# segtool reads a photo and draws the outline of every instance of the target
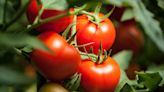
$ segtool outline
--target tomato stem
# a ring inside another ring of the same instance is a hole
[[[104,20],[110,16],[113,12],[115,8],[115,5],[104,17],[100,18],[100,22]]]
[[[94,13],[95,15],[99,14],[102,4],[103,3],[99,2],[98,3],[95,9]]]
[[[100,44],[98,56],[96,63],[99,64],[101,64],[103,61],[102,56],[103,52],[102,43],[101,41]]]
[[[96,15],[93,13],[91,13],[84,11],[79,12],[82,14],[88,15],[89,20],[94,23],[98,25],[99,25],[100,21],[100,17],[99,19],[98,14]]]
[[[81,11],[87,7],[87,4],[84,4],[84,5],[75,9],[75,11],[68,11],[65,13],[55,16],[50,17],[39,21],[31,25],[29,25],[26,31],[30,31],[34,28],[38,27],[38,26],[49,22],[53,20],[55,20],[68,16],[72,15],[76,15]]]

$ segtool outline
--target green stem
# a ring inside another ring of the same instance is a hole
[[[50,21],[59,19],[63,17],[69,16],[70,14],[71,13],[67,12],[56,16],[50,17],[43,20],[39,20],[41,21],[35,23],[28,27],[26,31],[28,31],[26,32],[30,31],[35,28],[39,26],[40,25],[50,22]]]
[[[100,22],[104,20],[110,16],[113,12],[115,8],[115,5],[104,17],[100,19]]]
[[[55,20],[68,16],[72,15],[76,15],[81,11],[87,7],[86,3],[85,5],[82,6],[76,9],[74,10],[76,11],[71,12],[73,11],[68,11],[65,13],[55,16],[50,17],[42,20],[40,20],[37,22],[29,26],[26,31],[28,31],[26,32],[30,31],[35,28],[41,25],[49,22],[53,20]]]
[[[33,23],[34,24],[35,24],[39,21],[42,14],[44,10],[44,8],[43,6],[40,10],[39,8],[39,13],[37,17],[35,19]]]
[[[16,22],[24,13],[28,6],[30,2],[30,0],[28,1],[29,2],[25,4],[23,8],[21,8],[11,20],[11,21],[8,22],[4,28],[4,30],[8,30],[6,29],[9,28],[14,22],[15,24],[15,20]]]
[[[94,13],[91,13],[84,11],[79,12],[82,14],[88,15],[90,17],[90,21],[98,25],[99,25],[100,21],[100,19],[97,14],[96,16]]]
[[[99,14],[102,4],[102,2],[98,2],[98,3],[94,12],[95,15]]]

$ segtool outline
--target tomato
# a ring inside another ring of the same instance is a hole
[[[119,52],[120,51],[125,49],[129,49],[132,50],[134,55],[135,55],[140,51],[144,44],[144,38],[141,32],[137,26],[136,25],[135,21],[133,20],[128,20],[130,21],[126,21],[122,23],[121,22],[117,29],[116,33],[117,37],[116,35],[116,40],[112,48],[113,49],[112,52],[115,53]]]
[[[77,45],[81,45],[89,43],[93,43],[93,44],[86,46],[86,50],[89,51],[91,47],[92,49],[93,47],[93,51],[96,55],[98,52],[98,50],[100,46],[100,43],[102,43],[102,47],[104,51],[105,48],[105,50],[109,49],[112,45],[115,39],[115,29],[113,24],[112,21],[107,18],[99,23],[99,25],[95,24],[96,23],[91,22],[87,16],[88,15],[82,15],[77,18]],[[98,17],[101,18],[105,15],[102,14],[99,14]],[[82,48],[78,48],[82,51],[84,51],[84,49]]]
[[[84,92],[113,92],[119,81],[120,77],[120,68],[118,64],[117,64],[115,60],[110,57],[108,57],[103,63],[99,64],[92,62],[94,61],[89,60],[85,60],[80,64],[79,69],[79,73],[81,73],[81,84],[82,88],[86,91]]]
[[[73,16],[69,16],[61,18],[57,20],[56,20],[43,24],[36,28],[38,31],[43,32],[47,30],[51,30],[57,32],[57,33],[62,32],[66,29],[69,24],[72,23],[73,19]],[[38,14],[38,13],[39,10],[42,6],[37,3],[37,0],[31,0],[31,2],[28,7],[26,12],[27,18],[31,24],[32,23],[33,23],[35,19]],[[42,14],[41,17],[41,19],[44,19],[54,16],[65,13],[67,12],[65,11],[50,9],[45,9]]]
[[[50,82],[51,83],[47,83],[42,86],[39,90],[39,92],[69,92],[69,91],[59,84]]]
[[[49,52],[38,49],[34,49],[31,54],[31,58],[32,62],[42,75],[48,79],[54,81],[60,81],[67,78],[71,76],[77,71],[79,64],[81,60],[79,52],[72,46],[67,43],[65,39],[58,34],[54,32],[50,31],[49,32],[45,32],[39,35],[39,39],[52,51],[49,51]]]

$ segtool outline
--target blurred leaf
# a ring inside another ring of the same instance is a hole
[[[152,65],[148,67],[148,71],[160,72],[159,73],[162,78],[162,82],[161,80],[160,86],[164,85],[164,65],[157,65],[159,66],[155,65]]]
[[[20,85],[27,85],[32,83],[33,81],[26,76],[20,73],[15,71],[3,66],[0,66],[0,75],[1,73],[0,78],[0,83],[5,84],[11,85],[10,84],[18,85],[22,84]]]
[[[121,21],[124,21],[134,18],[134,14],[132,10],[132,9],[129,8],[125,10],[121,18]]]
[[[129,80],[126,74],[123,70],[121,70],[121,74],[119,82],[119,86],[118,84],[114,92],[120,92],[120,91]]]
[[[157,46],[163,53],[164,51],[164,41],[163,34],[158,21],[154,19],[154,15],[149,11],[146,8],[141,0],[105,0],[105,3],[109,3],[114,4],[117,6],[127,6],[132,7],[134,15],[135,15],[135,20],[139,22],[142,26],[143,27],[145,32]]]
[[[28,45],[34,47],[32,48],[37,48],[45,50],[47,50],[47,48],[41,41],[36,38],[32,36],[26,34],[20,33],[0,33],[0,45],[4,45],[9,47],[20,46],[24,46]]]
[[[66,1],[67,0],[41,0],[42,3],[44,8],[49,9],[63,10],[67,9],[68,5]]]
[[[148,91],[152,92],[157,88],[160,83],[162,79],[159,73],[157,72],[147,73],[149,72],[143,73],[145,72],[140,72],[136,73],[138,74],[137,78],[138,76],[138,83],[144,85],[148,90]]]
[[[11,88],[7,86],[3,85],[4,86],[0,86],[0,91],[3,92],[11,92],[10,88],[11,90]]]
[[[158,2],[158,6],[163,9],[164,9],[164,0],[157,0]]]
[[[13,16],[12,13],[13,15],[15,11],[14,10],[12,6],[11,2],[9,2],[7,3],[7,7],[6,12],[5,10],[4,12],[4,8],[5,0],[0,0],[0,24],[3,24],[4,15],[3,17],[4,13],[5,12],[6,14],[6,16],[5,17],[7,21]]]
[[[123,51],[122,51],[112,56],[117,62],[119,64],[120,68],[124,70],[128,68],[129,63],[132,57],[132,52],[127,50],[128,51],[125,50]]]

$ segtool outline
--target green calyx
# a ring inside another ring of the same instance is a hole
[[[91,22],[96,24],[99,25],[100,23],[101,22],[107,18],[111,15],[115,8],[115,6],[105,15],[101,18],[99,17],[100,11],[102,4],[103,3],[99,2],[98,3],[95,9],[94,13],[91,13],[86,11],[82,11],[79,13],[87,15],[89,19]]]

